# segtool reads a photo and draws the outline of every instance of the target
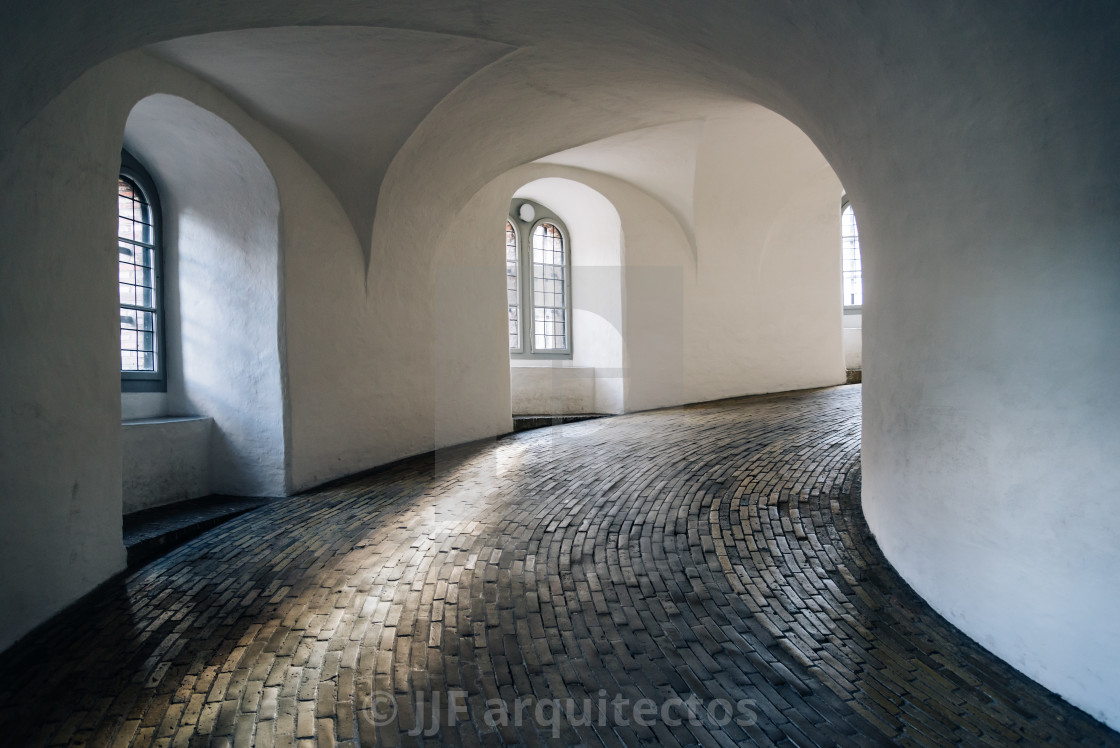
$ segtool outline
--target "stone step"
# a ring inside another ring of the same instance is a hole
[[[524,415],[514,416],[514,433],[545,427],[565,424],[600,418],[609,417],[609,414],[570,414],[566,415]]]
[[[221,524],[247,512],[258,508],[276,499],[268,497],[251,497],[220,495],[215,494],[131,513],[123,516],[123,538],[127,553],[127,565],[129,569],[135,569],[165,554],[174,548]]]

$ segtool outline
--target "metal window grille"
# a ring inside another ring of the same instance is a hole
[[[511,350],[517,351],[521,350],[520,317],[519,251],[516,231],[511,222],[507,220],[506,225],[506,269],[507,291],[508,321],[509,346]]]
[[[533,337],[534,349],[542,351],[563,351],[568,349],[567,291],[566,264],[564,240],[558,227],[550,223],[541,223],[533,230],[532,239],[533,312]]]
[[[862,278],[861,259],[857,224],[853,209],[850,203],[845,203],[842,209],[843,286],[844,306],[862,306]]]
[[[131,179],[121,176],[118,181],[118,280],[120,311],[121,372],[157,372],[157,348],[156,247],[154,243],[154,228],[151,206],[143,193]]]

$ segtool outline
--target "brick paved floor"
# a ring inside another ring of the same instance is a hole
[[[242,516],[99,592],[0,658],[0,741],[5,745],[187,746],[202,745],[705,745],[900,745],[1120,744],[1119,736],[1021,676],[962,636],[915,596],[884,562],[859,512],[859,387],[704,404],[545,429],[419,458]],[[439,707],[439,731],[430,729],[433,702]]]

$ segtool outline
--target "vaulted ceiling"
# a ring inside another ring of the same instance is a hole
[[[179,39],[151,46],[151,52],[198,75],[219,88],[297,148],[338,196],[360,236],[368,235],[381,182],[393,156],[428,112],[463,80],[513,49],[510,45],[479,39],[396,29],[357,27],[287,27],[215,33]]]

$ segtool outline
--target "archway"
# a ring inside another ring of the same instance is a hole
[[[621,413],[624,409],[622,314],[622,226],[617,210],[601,193],[576,180],[558,177],[548,177],[528,182],[513,193],[511,216],[517,220],[512,207],[530,201],[549,208],[564,222],[570,242],[571,355],[561,358],[534,358],[529,355],[511,357],[511,393],[513,415],[564,415]],[[522,236],[522,242],[531,243],[531,237]]]
[[[183,98],[159,93],[139,101],[128,115],[123,145],[147,166],[159,186],[162,202],[165,240],[164,277],[168,371],[166,393],[122,393],[123,417],[145,419],[131,429],[126,427],[123,455],[126,510],[212,493],[277,496],[285,494],[285,456],[279,334],[279,200],[273,176],[255,149],[227,121]],[[214,423],[209,430],[184,417],[205,417]]]

